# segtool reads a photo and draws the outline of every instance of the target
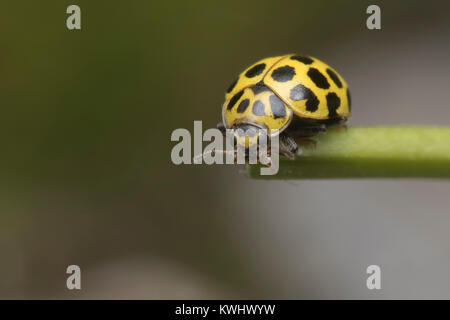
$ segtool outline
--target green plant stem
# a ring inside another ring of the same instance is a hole
[[[306,179],[329,178],[385,178],[412,177],[435,178],[450,178],[450,128],[443,127],[355,127],[331,129],[313,139],[318,143],[314,146],[300,146],[301,151],[293,161],[280,156],[279,173],[272,176],[260,176],[259,165],[247,166],[248,175],[253,178],[268,179]]]

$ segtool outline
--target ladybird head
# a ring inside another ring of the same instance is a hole
[[[259,146],[261,136],[267,136],[267,130],[256,126],[251,124],[240,124],[232,127],[233,131],[234,145],[236,150],[243,149],[247,151],[251,149],[255,149]]]

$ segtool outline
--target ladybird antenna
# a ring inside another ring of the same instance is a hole
[[[217,154],[228,155],[235,155],[235,151],[233,150],[226,150],[216,149],[213,149],[205,151],[203,153],[196,155],[193,158],[193,163],[200,163],[204,156],[207,155]]]

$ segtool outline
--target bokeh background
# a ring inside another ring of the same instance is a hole
[[[450,298],[450,185],[448,181],[396,180],[251,181],[239,166],[174,166],[170,159],[170,133],[177,128],[193,129],[193,120],[203,120],[204,127],[214,127],[219,120],[225,90],[241,70],[262,57],[292,52],[311,54],[329,63],[345,77],[352,91],[354,113],[349,125],[429,124],[450,125],[448,90],[450,76],[449,1],[347,1],[146,1],[9,1],[0,2],[0,93],[2,114],[0,118],[0,298],[138,298],[142,299],[209,298],[323,298]],[[72,3],[82,7],[82,31],[69,31],[66,27],[66,7]],[[66,290],[66,268],[73,263],[82,268],[82,291]],[[366,28],[366,7],[371,4],[381,5],[382,30],[371,31]],[[375,263],[382,269],[382,290],[366,289],[366,268]]]

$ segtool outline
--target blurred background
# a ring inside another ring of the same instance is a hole
[[[1,1],[0,6],[0,91],[2,115],[0,119],[0,298],[114,298],[165,299],[228,298],[324,299],[337,298],[450,298],[450,182],[431,180],[385,180],[251,181],[239,166],[174,166],[170,160],[171,132],[178,127],[193,130],[193,120],[203,120],[204,130],[220,121],[225,89],[245,67],[266,56],[295,52],[318,57],[337,69],[350,85],[353,100],[353,117],[348,125],[386,125],[401,124],[450,125],[448,90],[450,76],[449,1],[321,1],[120,1]],[[81,7],[82,30],[72,32],[66,28],[66,7],[73,3]],[[66,289],[66,268],[73,263],[82,269],[82,291]],[[366,29],[366,7],[372,3],[381,6],[381,30]],[[381,266],[381,290],[366,289],[366,267],[372,264]]]

